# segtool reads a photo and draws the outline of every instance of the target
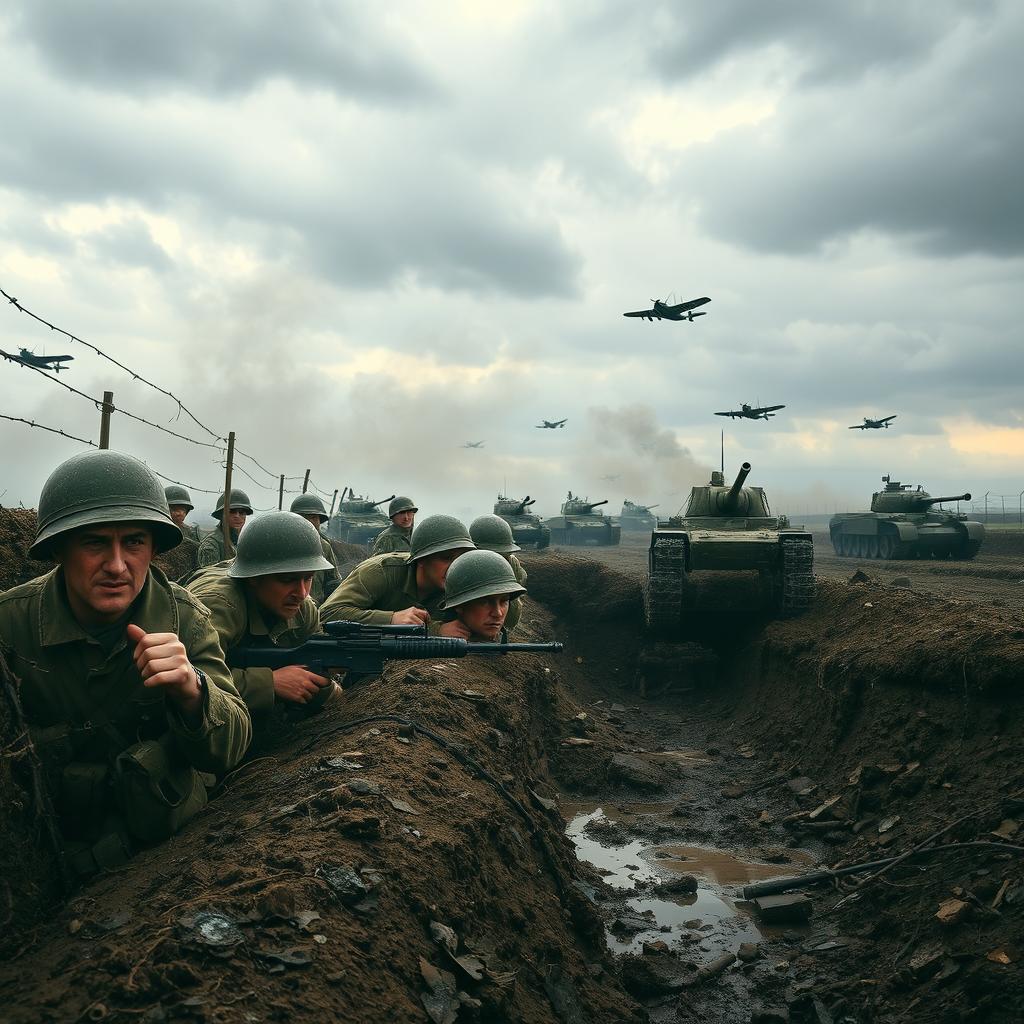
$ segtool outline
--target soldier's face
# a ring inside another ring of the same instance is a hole
[[[302,517],[311,523],[316,528],[319,530],[321,523],[324,521],[322,517],[316,514],[310,514],[300,513]]]
[[[411,510],[407,510],[396,514],[392,517],[392,521],[398,528],[407,529],[413,527],[415,516],[415,512]]]
[[[281,619],[290,619],[297,613],[309,594],[313,577],[312,573],[269,575],[255,578],[249,581],[249,585],[258,603],[263,610]]]
[[[438,553],[419,560],[417,572],[417,582],[419,587],[424,590],[438,591],[443,590],[448,569],[451,564],[464,550],[458,549]]]
[[[228,513],[228,520],[229,528],[236,531],[240,531],[245,523],[248,514],[242,510],[230,509]]]
[[[181,526],[183,525],[189,511],[189,507],[182,505],[171,505],[169,508],[171,518],[176,525]]]
[[[455,608],[456,617],[476,636],[492,642],[498,639],[507,615],[510,599],[508,595],[495,595],[474,600]]]
[[[58,559],[62,568],[68,600],[75,618],[82,624],[101,624],[115,621],[127,611],[145,583],[154,551],[153,538],[149,528],[139,524],[126,523],[85,527],[73,532],[64,540]]]

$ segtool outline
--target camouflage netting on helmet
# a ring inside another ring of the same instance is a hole
[[[193,541],[185,539],[178,546],[153,558],[153,564],[161,569],[170,580],[175,581],[180,580],[195,570],[198,564],[198,545]]]
[[[28,558],[27,553],[35,537],[37,518],[35,509],[14,509],[0,507],[0,592],[16,586],[48,571],[53,564]]]
[[[366,545],[353,544],[331,538],[328,538],[336,557],[340,574],[343,579],[353,568],[368,557]]]

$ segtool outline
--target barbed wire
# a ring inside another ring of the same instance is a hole
[[[89,439],[82,438],[59,429],[42,424],[35,421],[0,413],[0,418],[10,421],[22,423],[31,427],[38,428],[93,447],[98,448],[97,443]],[[212,490],[204,488],[172,478],[158,471],[146,462],[147,467],[157,476],[170,483],[175,483],[201,493],[214,494],[222,494],[223,490]]]

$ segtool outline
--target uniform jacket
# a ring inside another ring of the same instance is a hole
[[[314,573],[310,596],[317,605],[321,605],[326,598],[340,582],[341,578],[338,570],[336,556],[329,540],[321,534],[320,539],[324,557],[334,566],[333,570],[324,570]]]
[[[217,529],[205,535],[200,542],[197,553],[197,565],[201,567],[211,565],[233,556],[227,555],[222,531],[219,523]],[[238,533],[232,529],[231,533],[233,546],[237,543]]]
[[[417,593],[415,564],[408,562],[408,553],[390,553],[372,556],[353,569],[320,609],[320,621],[347,620],[380,625],[391,623],[392,613],[414,606],[426,609],[430,615],[434,632],[443,622],[443,614],[439,606],[443,599],[443,590],[424,600]]]
[[[269,646],[292,647],[300,644],[319,629],[316,606],[308,596],[293,618],[270,622],[243,582],[215,569],[200,575],[188,584],[188,588],[209,610],[211,620],[226,656],[237,646]],[[275,701],[272,669],[260,668],[230,669],[234,683],[253,716],[271,711]]]
[[[183,535],[184,539],[199,544],[205,535],[204,533],[197,525],[185,522],[179,527]]]
[[[505,623],[505,629],[510,633],[515,629],[521,618],[522,612],[523,596],[519,595],[510,601]],[[516,580],[521,586],[525,586],[527,578],[527,571],[513,552],[506,556],[514,572]]]
[[[371,555],[376,555],[394,552],[409,552],[411,545],[411,528],[401,528],[392,523],[376,537],[373,546]]]

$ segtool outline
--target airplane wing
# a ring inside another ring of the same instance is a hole
[[[893,415],[882,418],[877,422],[881,423],[887,423],[897,418],[898,413]]]
[[[726,416],[731,418],[735,418],[739,414],[734,411],[726,411],[724,412],[716,412],[713,414],[720,416]]]
[[[701,297],[696,299],[691,300],[669,307],[675,311],[684,312],[698,307],[708,303],[712,300],[708,297]]]
[[[868,429],[868,424],[860,424],[858,425],[854,425],[849,427],[848,429],[859,429],[863,430]]]
[[[70,355],[56,355],[41,357],[48,362],[56,362],[69,361],[74,359],[74,357]]]
[[[648,309],[650,310],[625,312],[623,315],[627,317],[637,317],[646,318],[657,317],[660,315],[653,309]]]
[[[765,407],[761,407],[754,411],[760,413],[769,412],[773,412],[782,409],[786,407],[783,403],[782,404],[776,405]]]

